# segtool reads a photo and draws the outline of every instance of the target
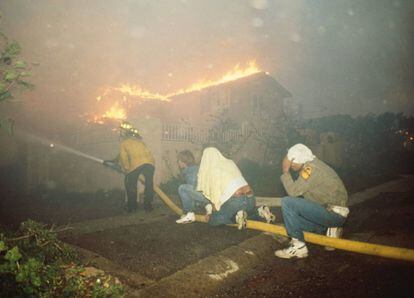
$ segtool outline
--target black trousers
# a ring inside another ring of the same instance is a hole
[[[153,186],[154,166],[150,164],[143,164],[131,172],[126,175],[124,182],[126,190],[127,196],[127,207],[128,211],[135,211],[137,208],[137,185],[138,179],[141,174],[145,177],[144,204],[144,207],[150,207],[152,202],[154,193]]]

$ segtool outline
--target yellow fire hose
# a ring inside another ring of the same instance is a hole
[[[333,247],[339,249],[363,254],[372,255],[395,259],[410,261],[414,261],[414,249],[401,248],[362,242],[350,240],[327,237],[325,236],[307,232],[305,232],[304,235],[306,241],[312,243],[324,246]],[[247,228],[287,236],[286,230],[284,226],[265,223],[256,221],[248,220],[246,226]],[[173,210],[177,215],[182,215],[183,211],[157,186],[154,186],[154,190],[167,206]],[[202,222],[206,222],[205,216],[200,215],[196,215],[196,221]]]

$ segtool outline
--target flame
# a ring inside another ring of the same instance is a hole
[[[228,72],[218,80],[202,80],[194,84],[187,88],[178,90],[178,91],[166,95],[167,99],[181,94],[188,93],[195,91],[199,91],[208,87],[215,86],[232,81],[234,81],[251,75],[257,73],[261,71],[256,64],[255,60],[248,61],[248,65],[245,69],[240,68],[240,64],[235,65],[232,70]]]
[[[131,85],[127,83],[125,84],[121,84],[120,87],[114,88],[114,90],[118,91],[124,94],[145,99],[154,99],[163,100],[167,100],[169,99],[165,96],[158,93],[152,93],[148,91],[143,89],[139,86],[137,86]]]
[[[118,102],[114,102],[116,103],[108,110],[103,114],[102,118],[120,120],[125,120],[127,115],[125,109],[119,106]]]
[[[124,83],[116,87],[107,87],[103,89],[103,93],[96,97],[97,102],[101,101],[108,95],[112,94],[112,92],[119,92],[123,101],[126,102],[128,96],[143,100],[153,100],[170,101],[172,97],[183,94],[201,90],[210,87],[233,81],[261,72],[255,61],[251,59],[245,68],[240,67],[240,64],[235,65],[233,68],[220,78],[216,80],[201,80],[186,88],[180,89],[174,92],[169,93],[165,95],[151,92],[142,88],[138,85],[132,85],[128,83]],[[98,123],[103,123],[104,119],[125,120],[127,116],[126,111],[119,105],[117,100],[114,105],[101,116],[94,116],[91,121]]]
[[[171,97],[178,95],[195,91],[199,91],[209,87],[218,85],[232,81],[255,74],[261,72],[260,68],[259,68],[254,60],[250,60],[245,68],[241,68],[239,63],[236,65],[228,72],[219,79],[215,80],[201,80],[193,84],[187,88],[180,89],[177,91],[169,93],[165,95],[158,93],[154,93],[149,91],[142,88],[138,85],[132,85],[128,83],[121,84],[119,87],[110,87],[103,89],[105,90],[103,94],[97,97],[97,101],[101,101],[104,97],[112,91],[117,91],[123,94],[142,99],[161,100],[165,101],[169,101]]]

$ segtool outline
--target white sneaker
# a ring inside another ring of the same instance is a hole
[[[295,258],[304,258],[308,256],[308,250],[306,244],[296,239],[292,239],[290,247],[289,247],[285,249],[275,251],[275,256],[286,259]]]
[[[205,206],[206,214],[206,215],[210,215],[212,214],[212,210],[213,210],[212,204],[208,204]]]
[[[336,213],[346,218],[349,214],[349,208],[345,207],[337,206],[331,206],[331,210]]]
[[[247,213],[243,210],[239,210],[236,215],[235,219],[237,224],[238,224],[238,229],[240,230],[246,227]]]
[[[337,238],[341,238],[343,233],[343,228],[339,227],[330,227],[327,229],[326,236],[328,237]],[[336,249],[332,247],[325,247],[325,250],[332,251]]]
[[[260,207],[257,210],[258,214],[260,217],[265,219],[267,223],[269,223],[275,221],[275,215],[271,213],[270,208],[266,206],[265,205]]]
[[[181,216],[181,218],[177,220],[176,221],[177,224],[183,224],[195,222],[195,214],[193,212],[189,212],[186,214]]]

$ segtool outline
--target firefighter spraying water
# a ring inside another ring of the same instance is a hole
[[[155,161],[153,155],[143,141],[142,137],[139,133],[137,129],[132,126],[131,123],[125,121],[120,124],[119,130],[121,139],[119,154],[112,160],[104,160],[69,147],[54,142],[45,138],[40,137],[21,131],[16,132],[19,136],[27,140],[32,140],[54,149],[64,151],[102,164],[120,173],[125,175],[124,183],[127,197],[127,203],[126,210],[129,212],[136,212],[138,208],[137,199],[138,192],[137,189],[137,184],[139,176],[144,176],[145,180],[144,202],[143,207],[146,212],[151,212],[153,209],[152,204],[154,193],[153,177],[155,168],[154,167]]]
[[[139,133],[137,129],[132,126],[129,122],[123,121],[120,126],[120,134],[121,140],[120,147],[120,151],[117,157],[113,160],[104,161],[103,164],[118,170],[121,169],[125,176],[124,183],[127,196],[127,205],[126,207],[128,212],[136,212],[138,208],[137,203],[137,182],[140,175],[144,175],[145,181],[144,202],[143,206],[145,211],[148,212],[153,211],[152,204],[154,192],[153,180],[155,167],[154,168],[155,160],[151,152],[143,141],[142,137]]]

